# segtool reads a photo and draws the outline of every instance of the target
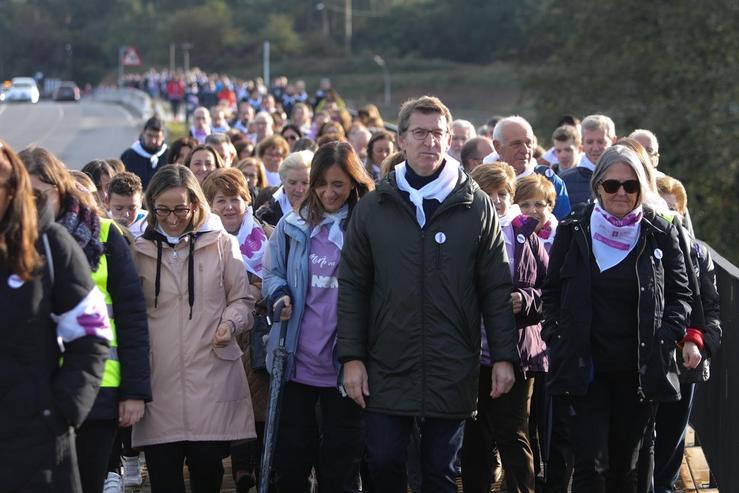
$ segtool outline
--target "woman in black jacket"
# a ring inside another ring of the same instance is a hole
[[[92,272],[92,279],[104,295],[113,324],[113,338],[100,390],[90,413],[78,431],[76,443],[81,481],[84,493],[100,493],[108,472],[109,457],[118,427],[130,427],[142,418],[144,411],[144,403],[151,400],[149,373],[149,346],[148,325],[143,294],[127,241],[114,221],[99,217],[93,194],[81,191],[62,162],[44,148],[31,148],[21,152],[20,157],[28,169],[34,188],[51,198],[53,212],[57,223],[65,227],[83,248]],[[113,473],[111,480],[121,480]]]
[[[677,343],[683,341],[690,311],[691,293],[676,229],[648,207],[642,207],[648,184],[638,157],[631,149],[617,145],[608,149],[599,160],[590,184],[597,203],[575,209],[560,225],[550,256],[547,279],[543,290],[544,320],[543,336],[548,345],[550,362],[548,386],[551,394],[567,396],[575,461],[573,492],[636,492],[636,468],[639,446],[654,408],[652,401],[674,401],[680,398],[675,352]],[[683,352],[686,366],[696,367],[701,358],[695,342],[684,343]]]
[[[92,407],[101,379],[111,333],[103,296],[94,286],[84,254],[64,228],[55,224],[49,208],[40,206],[37,220],[31,182],[22,162],[4,142],[0,141],[0,311],[3,315],[0,350],[0,483],[4,492],[80,492],[80,484],[76,464],[73,427],[80,425]]]
[[[682,233],[689,237],[690,251],[693,269],[698,280],[698,292],[694,293],[700,301],[699,306],[694,305],[692,319],[701,318],[703,333],[688,329],[690,335],[695,341],[704,359],[697,368],[681,372],[680,377],[681,401],[660,404],[655,418],[656,430],[653,476],[653,492],[658,493],[674,493],[684,452],[686,431],[693,403],[695,384],[708,380],[710,373],[709,360],[719,350],[722,333],[720,315],[720,302],[713,261],[708,249],[690,236],[686,226]],[[687,195],[682,183],[670,177],[664,176],[657,179],[657,187],[661,196],[682,221],[687,210]]]

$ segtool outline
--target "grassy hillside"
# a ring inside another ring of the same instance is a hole
[[[520,100],[519,79],[511,66],[503,63],[476,65],[437,60],[422,60],[411,58],[385,60],[391,75],[392,99],[390,107],[382,105],[384,98],[384,81],[382,69],[374,63],[370,55],[360,55],[352,59],[305,59],[274,63],[271,68],[272,77],[284,74],[291,79],[304,78],[310,88],[316,88],[321,77],[330,77],[334,85],[350,106],[357,107],[367,103],[377,104],[386,120],[395,120],[400,103],[410,97],[428,94],[437,95],[449,106],[455,118],[466,118],[478,125],[484,123],[491,115],[517,113],[530,114],[532,110]],[[248,68],[235,72],[241,76],[251,78],[261,73],[261,66]]]

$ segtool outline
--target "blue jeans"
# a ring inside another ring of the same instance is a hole
[[[406,466],[408,446],[414,419],[418,419],[418,423],[421,433],[420,456],[423,493],[456,493],[456,473],[455,466],[456,458],[462,444],[464,420],[456,419],[426,418],[422,419],[406,416],[398,416],[366,411],[365,416],[367,463],[375,491],[386,493],[406,493]]]

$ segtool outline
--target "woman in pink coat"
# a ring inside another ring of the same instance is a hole
[[[183,463],[188,463],[192,493],[220,491],[223,473],[222,458],[227,455],[229,442],[255,437],[252,403],[236,335],[252,327],[254,300],[248,291],[248,280],[236,240],[223,229],[218,218],[212,215],[195,176],[188,168],[169,164],[157,172],[147,188],[146,203],[149,212],[147,230],[135,243],[135,258],[146,299],[151,343],[151,376],[153,400],[147,404],[144,417],[133,429],[133,445],[145,451],[152,492],[184,492]]]

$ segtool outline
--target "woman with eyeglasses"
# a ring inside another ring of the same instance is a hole
[[[558,221],[554,215],[553,210],[556,199],[556,190],[550,181],[542,175],[534,174],[517,180],[514,203],[518,205],[522,213],[538,220],[535,231],[548,253],[551,248],[555,237]]]
[[[253,325],[254,298],[249,292],[247,274],[237,240],[221,227],[221,221],[212,214],[195,175],[185,166],[166,165],[155,174],[147,190],[148,225],[144,235],[135,241],[135,260],[146,300],[151,344],[151,377],[153,400],[147,404],[144,417],[133,429],[133,447],[144,449],[152,492],[184,492],[183,463],[189,467],[191,489],[195,492],[220,492],[224,469],[220,460],[227,455],[229,442],[256,437],[250,392],[241,360],[242,353],[235,338]]]
[[[342,397],[337,387],[339,364],[335,359],[339,265],[346,227],[356,203],[375,187],[349,143],[331,142],[319,148],[312,160],[309,191],[301,205],[278,223],[265,254],[262,291],[271,310],[281,300],[286,308],[281,312],[282,322],[287,324],[286,348],[288,353],[286,376],[274,460],[276,492],[307,493],[311,490],[309,478],[312,467],[317,471],[320,492],[359,492],[359,465],[362,448],[362,425],[361,408],[350,399]],[[278,332],[274,327],[270,334],[270,348],[276,344]],[[320,419],[316,414],[316,406],[320,402]]]
[[[649,185],[639,158],[633,150],[621,145],[613,145],[599,159],[590,183],[595,203],[578,207],[560,223],[551,251],[547,277],[543,291],[544,320],[542,334],[549,348],[549,368],[548,389],[553,396],[565,396],[575,460],[573,492],[637,492],[637,460],[640,445],[657,402],[674,402],[680,398],[676,351],[680,342],[685,365],[694,368],[702,358],[694,341],[684,340],[690,311],[691,295],[685,261],[679,245],[677,228],[644,203]]]

